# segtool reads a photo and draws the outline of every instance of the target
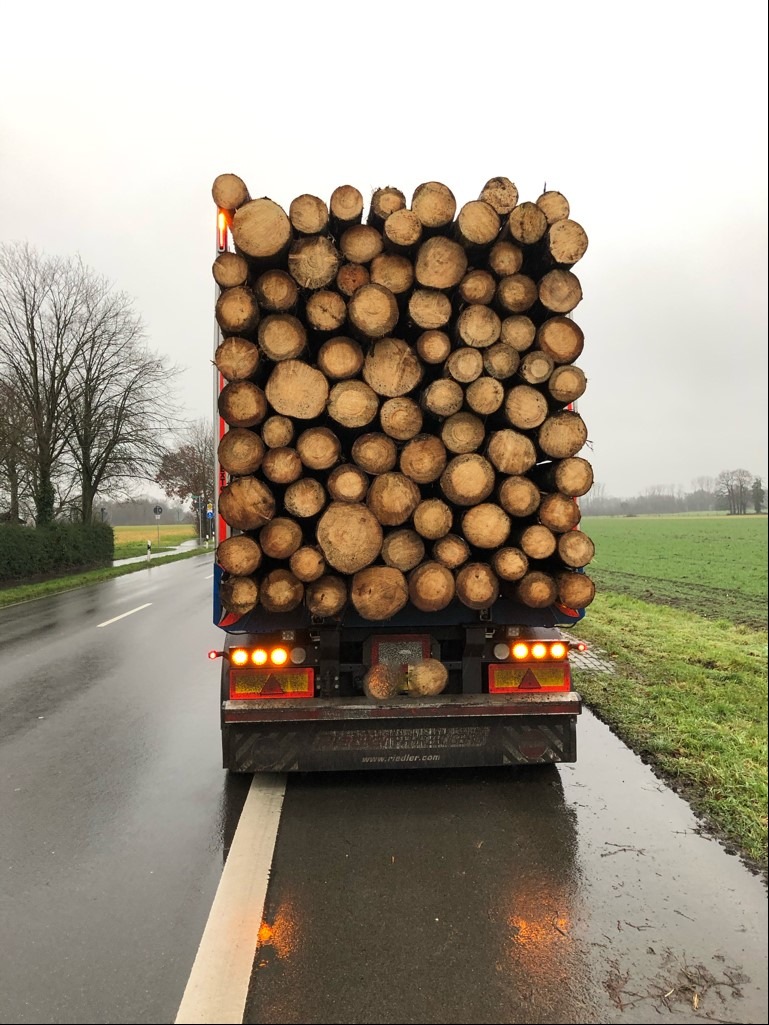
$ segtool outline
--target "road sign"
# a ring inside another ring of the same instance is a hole
[[[159,516],[163,513],[163,509],[160,505],[156,505],[153,510],[153,512],[155,516]]]
[[[208,517],[212,516],[213,512],[213,506],[212,502],[208,502],[207,505],[207,514],[210,516]]]
[[[210,520],[214,518],[214,514],[212,509],[209,509],[206,514],[208,519]]]

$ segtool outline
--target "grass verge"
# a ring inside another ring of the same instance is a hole
[[[578,672],[576,686],[590,706],[629,745],[682,789],[694,808],[705,815],[714,832],[737,847],[749,861],[767,868],[767,634],[725,621],[710,621],[683,610],[650,604],[625,595],[603,593],[591,605],[588,616],[575,632],[607,653],[618,669],[615,675]]]
[[[64,592],[88,585],[102,582],[113,578],[206,553],[213,555],[213,548],[201,546],[177,554],[152,558],[150,564],[145,561],[116,567],[106,567],[55,579],[11,587],[0,590],[0,608],[11,605]]]

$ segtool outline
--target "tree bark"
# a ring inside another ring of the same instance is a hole
[[[262,581],[260,597],[261,603],[268,612],[279,614],[288,612],[296,608],[301,604],[304,597],[304,585],[288,569],[273,569]]]
[[[277,364],[272,371],[265,390],[268,401],[278,413],[298,419],[314,419],[324,411],[329,393],[328,381],[320,371],[299,360],[286,360]]]
[[[462,532],[467,541],[476,548],[491,549],[502,547],[508,539],[511,528],[510,517],[501,507],[493,503],[485,502],[471,508],[462,516]]]
[[[261,321],[258,331],[258,341],[260,350],[270,359],[276,362],[298,358],[306,347],[307,337],[305,327],[299,319],[290,314],[271,314]]]
[[[215,281],[220,288],[227,289],[245,285],[248,279],[249,269],[247,260],[238,254],[230,252],[223,252],[218,255],[214,262],[212,270]]]
[[[503,313],[514,314],[522,314],[531,308],[537,300],[538,296],[537,283],[527,275],[516,273],[502,278],[497,287],[496,302]]]
[[[261,426],[261,436],[267,448],[281,448],[289,446],[294,436],[294,424],[287,416],[274,415],[267,418]]]
[[[450,353],[445,363],[445,368],[450,377],[461,384],[467,384],[477,379],[483,371],[483,357],[479,349],[464,345]]]
[[[536,347],[549,355],[556,365],[571,364],[581,355],[584,344],[584,334],[577,324],[569,318],[562,316],[556,316],[548,319],[539,327],[536,333]]]
[[[406,198],[403,192],[391,186],[376,189],[371,200],[367,222],[381,230],[386,219],[397,210],[404,209],[406,205]]]
[[[508,177],[494,177],[487,182],[481,191],[479,199],[491,206],[500,217],[509,215],[517,205],[519,197],[519,193],[515,184]]]
[[[570,211],[568,200],[558,191],[551,190],[545,192],[537,199],[536,204],[545,214],[549,226],[562,219],[569,217]]]
[[[520,247],[508,240],[500,240],[493,245],[489,253],[488,265],[497,278],[501,278],[518,274],[523,264],[523,252]]]
[[[350,185],[343,185],[336,188],[331,195],[329,206],[330,210],[332,233],[338,237],[346,228],[361,222],[364,203],[363,197],[358,189]]]
[[[352,574],[372,563],[380,553],[383,539],[381,524],[367,506],[359,503],[344,503],[332,502],[318,521],[317,539],[326,560],[333,568],[343,573]]]
[[[595,584],[585,573],[566,570],[557,575],[556,580],[558,601],[569,608],[578,609],[585,608],[593,601],[595,594]]]
[[[231,231],[234,243],[239,252],[260,264],[267,265],[275,265],[286,253],[291,243],[293,233],[289,219],[285,212],[278,204],[267,198],[248,201],[236,210],[232,220]]]
[[[562,410],[548,417],[542,424],[537,434],[538,445],[545,455],[553,459],[565,459],[576,455],[587,441],[587,430],[581,417],[578,413],[566,410]]]
[[[355,609],[362,618],[375,621],[383,621],[391,618],[406,605],[409,595],[407,582],[402,572],[394,567],[384,566],[372,566],[358,572],[354,575],[350,592],[350,596]]]
[[[249,381],[236,381],[226,384],[220,393],[218,401],[218,407],[220,415],[230,426],[245,428],[256,426],[264,420],[267,410],[267,401],[261,388]]]
[[[415,249],[421,239],[423,231],[422,225],[416,214],[411,210],[405,208],[394,211],[385,221],[382,228],[385,247],[390,251],[405,254]]]
[[[527,573],[529,564],[527,556],[519,549],[515,547],[502,547],[492,555],[492,567],[500,579],[508,581],[518,581]]]
[[[232,575],[246,577],[254,573],[262,563],[262,552],[257,542],[251,536],[240,534],[228,538],[221,542],[216,550],[216,561],[225,572]]]
[[[418,249],[415,262],[415,279],[421,287],[445,290],[453,288],[461,282],[466,273],[468,264],[466,252],[458,243],[439,234],[423,242]]]
[[[453,575],[449,569],[437,561],[428,561],[415,568],[410,574],[408,580],[409,597],[413,605],[422,612],[434,612],[442,610],[450,604],[454,597],[456,589]]]
[[[444,418],[452,415],[460,410],[464,401],[464,393],[461,387],[457,382],[450,379],[439,379],[434,381],[422,392],[421,403],[424,409],[438,417]]]
[[[529,202],[525,202],[518,205],[511,213],[507,222],[507,228],[512,239],[517,243],[524,246],[530,246],[542,239],[547,230],[548,224],[546,216],[536,204]]]
[[[329,211],[325,202],[318,197],[308,194],[303,194],[292,201],[289,208],[289,219],[294,230],[298,235],[309,236],[319,235],[326,232],[329,224]]]
[[[283,504],[287,512],[300,519],[309,519],[318,515],[326,503],[326,493],[324,487],[318,480],[311,478],[301,478],[288,486],[284,495]]]
[[[410,296],[408,303],[408,310],[409,316],[414,325],[424,330],[439,330],[444,328],[450,321],[452,310],[451,301],[445,294],[437,290],[415,289]]]
[[[543,495],[539,508],[539,521],[555,533],[562,533],[572,530],[580,522],[581,514],[577,502],[572,498],[557,492]]]
[[[505,478],[499,488],[499,501],[503,508],[512,516],[522,518],[533,516],[540,504],[540,492],[534,483],[528,477],[517,474]]]
[[[217,176],[214,181],[212,188],[212,196],[215,203],[221,210],[234,211],[248,202],[250,198],[247,187],[243,180],[235,174],[225,173]]]
[[[445,468],[447,461],[447,455],[445,446],[439,438],[429,434],[423,434],[413,438],[403,449],[400,458],[400,471],[417,484],[425,484],[430,483],[438,479]]]
[[[571,271],[559,269],[551,270],[541,278],[538,285],[538,296],[540,302],[545,309],[558,314],[564,314],[570,312],[578,305],[582,298],[582,289],[579,280]]]
[[[372,260],[370,268],[370,282],[387,288],[396,296],[405,294],[412,288],[414,280],[414,265],[408,257],[392,253],[383,253]]]
[[[411,208],[423,227],[429,231],[435,231],[450,225],[453,220],[457,208],[456,200],[451,190],[444,184],[437,182],[427,182],[418,186],[414,192],[412,199]]]
[[[498,380],[505,380],[513,376],[517,370],[521,359],[519,352],[512,346],[502,340],[483,350],[482,355],[483,368],[489,376]]]
[[[572,568],[581,568],[590,563],[595,553],[595,546],[590,537],[581,530],[575,529],[561,535],[558,539],[557,551],[560,558],[565,565]]]
[[[370,273],[369,268],[361,264],[351,263],[345,263],[339,268],[336,278],[336,287],[343,296],[349,298],[361,287],[369,283],[370,279]]]
[[[544,572],[535,570],[528,571],[518,583],[515,590],[515,594],[519,602],[529,607],[536,608],[546,608],[553,604],[557,597],[557,587],[553,577]]]
[[[411,529],[405,528],[390,533],[385,536],[382,547],[382,559],[389,566],[396,568],[405,573],[411,570],[423,561],[425,554],[424,542],[417,532]]]
[[[529,385],[516,385],[509,390],[505,400],[504,409],[506,417],[513,426],[522,430],[533,430],[545,422],[549,412],[546,398],[540,391]]]
[[[486,459],[476,453],[458,455],[449,462],[440,479],[441,489],[451,503],[461,506],[469,506],[477,504],[488,498],[494,488],[495,476],[493,467]]]
[[[499,581],[492,568],[485,563],[473,562],[462,567],[459,571],[456,578],[456,595],[465,606],[475,610],[479,610],[491,607],[499,595]]]
[[[411,517],[421,498],[419,489],[415,483],[404,475],[393,471],[378,476],[370,485],[366,501],[369,510],[383,526],[401,526]]]
[[[456,234],[460,243],[469,249],[478,249],[491,246],[496,240],[499,234],[501,223],[499,215],[490,204],[481,200],[467,202],[460,210],[456,223]]]
[[[313,290],[324,288],[334,280],[341,264],[341,256],[331,241],[325,235],[298,239],[291,247],[288,258],[288,271],[300,287]]]
[[[497,342],[501,333],[501,320],[495,311],[488,306],[479,304],[475,304],[466,307],[459,315],[456,322],[456,331],[458,338],[467,345],[476,348],[485,348]]]
[[[470,384],[466,390],[465,395],[466,402],[471,409],[480,416],[485,417],[489,416],[498,410],[502,405],[505,396],[502,384],[493,377],[483,376]]]
[[[339,463],[341,456],[341,444],[337,436],[327,427],[311,427],[302,432],[297,439],[296,448],[302,463],[307,467],[313,470],[327,470]]]
[[[324,289],[315,292],[308,297],[305,308],[305,315],[309,326],[319,332],[325,333],[336,332],[344,325],[347,317],[347,307],[343,297],[336,292]]]
[[[362,381],[354,379],[342,381],[334,385],[330,392],[326,409],[329,416],[340,425],[350,428],[358,428],[366,426],[376,417],[379,407],[379,401],[377,395],[369,385]]]
[[[496,280],[493,274],[481,269],[471,269],[463,278],[459,285],[459,295],[463,303],[487,305],[492,302],[496,293]]]
[[[433,556],[437,561],[451,570],[459,568],[470,556],[470,549],[465,539],[455,534],[448,534],[437,540],[433,546]]]
[[[520,353],[529,349],[535,340],[536,328],[530,317],[523,315],[513,315],[503,318],[501,327],[500,340]]]
[[[398,322],[399,312],[397,302],[393,293],[382,285],[368,284],[360,287],[349,300],[348,309],[348,319],[353,328],[362,336],[368,339],[378,339],[389,335]]]
[[[451,351],[451,340],[445,332],[438,330],[427,330],[420,335],[416,344],[416,349],[423,362],[429,365],[435,365],[443,363]]]
[[[414,350],[404,341],[394,338],[383,338],[373,345],[365,359],[362,372],[364,380],[378,395],[389,398],[402,396],[413,390],[420,382],[423,371],[422,364]]]
[[[299,479],[302,474],[302,463],[296,449],[289,447],[278,447],[267,450],[262,463],[262,475],[273,483],[284,485],[288,485]]]
[[[260,356],[258,346],[250,340],[234,336],[225,339],[217,348],[214,361],[218,370],[227,381],[233,381],[246,380],[254,377],[258,369]]]
[[[453,524],[453,511],[442,499],[425,499],[418,504],[413,513],[413,519],[414,527],[418,534],[428,540],[437,540],[450,532]]]
[[[267,312],[280,313],[287,313],[296,307],[299,293],[297,284],[294,280],[285,270],[273,269],[262,273],[257,280],[254,289],[260,307]]]
[[[310,546],[302,546],[290,556],[289,567],[295,577],[304,583],[310,583],[316,581],[326,573],[326,564],[321,553],[317,548]]]
[[[529,385],[537,385],[545,383],[550,377],[553,371],[554,363],[551,357],[546,353],[539,350],[534,350],[523,355],[518,371],[518,377]]]
[[[360,503],[364,501],[369,487],[369,478],[363,470],[351,463],[343,463],[332,471],[327,481],[327,489],[333,501],[338,502],[345,502]]]
[[[553,532],[547,527],[541,524],[533,524],[521,529],[513,529],[513,539],[518,547],[531,559],[547,559],[556,551],[557,539]]]
[[[375,228],[369,225],[357,224],[345,230],[339,241],[339,247],[345,259],[351,263],[363,265],[371,263],[383,250],[383,241],[381,233]]]
[[[247,335],[254,332],[258,325],[260,317],[259,308],[255,294],[245,285],[224,290],[216,302],[215,317],[224,335]]]
[[[385,401],[380,408],[380,423],[383,431],[397,441],[407,441],[415,437],[423,427],[423,417],[420,407],[413,399],[406,397],[394,397]]]
[[[265,447],[261,438],[251,430],[240,428],[231,428],[221,439],[218,446],[218,457],[220,465],[227,473],[237,476],[253,474],[262,464],[265,452]]]
[[[362,350],[358,342],[347,337],[337,336],[324,342],[317,353],[317,361],[319,369],[329,378],[333,380],[342,380],[351,378],[356,376],[362,368],[364,359]]]
[[[319,579],[309,583],[306,589],[306,605],[312,616],[320,618],[328,618],[337,616],[344,608],[348,599],[348,592],[346,580],[334,575],[324,575]]]
[[[441,439],[446,449],[450,452],[458,455],[474,452],[481,447],[485,439],[485,430],[483,422],[474,414],[466,412],[459,412],[452,415],[445,420],[441,428]]]
[[[565,406],[576,401],[585,393],[587,382],[584,372],[580,368],[573,365],[562,365],[555,368],[547,383],[547,391],[554,405]]]
[[[275,515],[275,498],[265,484],[252,477],[239,477],[222,489],[219,498],[219,513],[230,526],[243,531],[259,529]]]
[[[545,464],[540,464],[531,474],[533,480],[545,491],[558,491],[565,495],[572,497],[581,497],[589,491],[593,483],[593,470],[591,464],[582,457],[575,456]]]
[[[258,605],[259,593],[259,584],[252,576],[233,576],[222,580],[219,590],[219,600],[226,611],[239,617],[245,615]]]
[[[277,517],[261,528],[259,535],[259,544],[264,554],[271,558],[282,560],[288,560],[300,547],[302,543],[302,528],[298,523],[286,517]]]
[[[377,475],[391,471],[395,467],[397,459],[397,449],[393,440],[385,434],[373,432],[358,437],[352,445],[351,454],[354,462],[367,473]]]

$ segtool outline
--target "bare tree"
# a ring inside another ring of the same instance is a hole
[[[7,380],[0,378],[0,485],[7,499],[8,508],[0,517],[1,521],[16,524],[26,521],[29,510],[25,501],[31,496],[32,469],[30,455],[32,425],[26,409],[13,387]]]
[[[203,508],[208,503],[213,501],[214,479],[214,434],[212,422],[201,418],[191,425],[183,435],[181,444],[176,448],[168,450],[162,458],[156,480],[160,484],[167,495],[177,497],[185,501],[189,498],[194,509],[196,496],[202,496]]]
[[[732,515],[746,515],[752,489],[753,475],[745,469],[720,471],[716,479],[717,496]]]

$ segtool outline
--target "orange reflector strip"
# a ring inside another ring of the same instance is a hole
[[[532,692],[554,692],[569,691],[571,687],[570,667],[568,662],[552,663],[539,663],[495,664],[489,665],[489,693]]]
[[[314,694],[314,672],[312,668],[294,669],[276,669],[272,668],[258,669],[230,669],[230,698],[234,700],[288,698],[312,698]]]

